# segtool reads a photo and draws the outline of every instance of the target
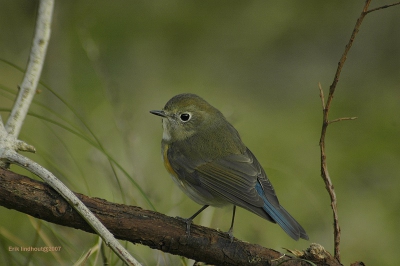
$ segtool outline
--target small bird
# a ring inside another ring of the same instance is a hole
[[[195,94],[186,93],[177,95],[170,99],[162,110],[154,110],[149,112],[162,118],[163,132],[161,149],[165,167],[176,184],[190,198],[203,207],[189,218],[185,219],[186,225],[186,233],[190,236],[190,225],[196,216],[209,206],[221,207],[227,205],[233,205],[233,214],[230,228],[228,232],[229,237],[233,242],[233,228],[236,206],[241,207],[273,223],[278,223],[287,234],[295,240],[302,238],[308,240],[308,236],[300,224],[281,206],[275,193],[274,189],[261,165],[253,154],[242,141],[237,131],[226,119],[220,111]]]

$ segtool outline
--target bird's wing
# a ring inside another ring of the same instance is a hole
[[[263,210],[265,203],[265,198],[272,208],[279,208],[279,203],[274,190],[265,173],[260,164],[250,150],[246,149],[243,154],[232,154],[215,160],[207,161],[200,159],[188,161],[187,156],[174,156],[174,160],[170,160],[172,168],[183,178],[194,187],[201,191],[216,195],[235,205],[242,207],[249,210],[270,221],[275,221]],[[264,194],[260,196],[260,186]],[[196,157],[201,159],[201,156]]]
[[[243,154],[235,154],[200,165],[195,169],[199,174],[199,179],[204,187],[217,193],[224,197],[234,204],[235,204],[257,213],[264,217],[266,215],[260,210],[264,205],[264,201],[256,189],[257,183],[260,183],[263,189],[265,196],[274,207],[279,207],[279,203],[274,190],[271,184],[267,178],[264,171],[257,160],[251,152],[248,150]]]
[[[233,204],[244,208],[272,222],[277,223],[294,239],[296,240],[300,237],[308,240],[307,234],[298,222],[280,205],[272,186],[260,164],[250,150],[246,149],[243,154],[232,154],[219,159],[207,161],[201,159],[188,161],[186,156],[179,156],[175,157],[173,167],[175,171],[179,172],[179,176],[183,178],[194,187],[204,194],[215,195]]]
[[[201,165],[196,169],[199,173],[199,180],[208,190],[212,190],[226,198],[234,204],[242,207],[257,214],[262,217],[277,223],[295,240],[300,238],[308,239],[307,234],[298,222],[280,205],[273,188],[264,171],[252,153],[248,149],[243,155],[232,155]]]

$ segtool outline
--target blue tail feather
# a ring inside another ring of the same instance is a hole
[[[263,208],[268,215],[277,223],[278,223],[285,232],[291,237],[296,240],[300,238],[307,239],[308,241],[308,237],[305,231],[297,221],[281,206],[277,207],[272,205],[266,198],[263,190],[261,185],[257,182],[256,187],[257,192],[262,198],[264,202]]]

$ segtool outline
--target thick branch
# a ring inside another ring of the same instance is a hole
[[[127,251],[114,237],[109,231],[86,206],[81,200],[58,179],[53,174],[43,167],[35,162],[13,151],[5,151],[2,155],[6,158],[8,162],[18,165],[35,174],[41,178],[55,190],[59,193],[59,197],[64,198],[69,205],[75,209],[86,222],[87,224],[91,226],[98,235],[102,237],[106,245],[108,245],[114,252],[117,255],[128,265],[137,266],[142,265],[137,260],[130,255]]]
[[[92,198],[76,193],[76,194],[99,219],[117,238],[134,243],[138,243],[173,254],[180,255],[200,261],[218,265],[275,265],[282,261],[289,260],[281,265],[309,265],[307,262],[291,258],[271,249],[264,248],[258,245],[243,242],[236,239],[231,243],[229,238],[225,233],[192,224],[190,237],[186,237],[185,224],[182,220],[166,216],[159,213],[142,209],[138,207],[112,203],[98,198]],[[56,192],[46,184],[14,173],[9,171],[0,169],[0,205],[19,211],[50,222],[94,233],[92,229],[78,213]],[[324,263],[315,260],[316,265],[341,265],[332,260],[325,258]]]

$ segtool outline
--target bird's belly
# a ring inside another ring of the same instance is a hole
[[[173,169],[169,161],[168,156],[168,145],[163,146],[163,157],[164,165],[166,169],[169,173],[175,184],[189,197],[198,204],[203,205],[208,205],[216,207],[221,207],[232,203],[229,202],[224,198],[218,194],[206,190],[200,186],[193,185],[185,180],[178,177],[176,172]]]

